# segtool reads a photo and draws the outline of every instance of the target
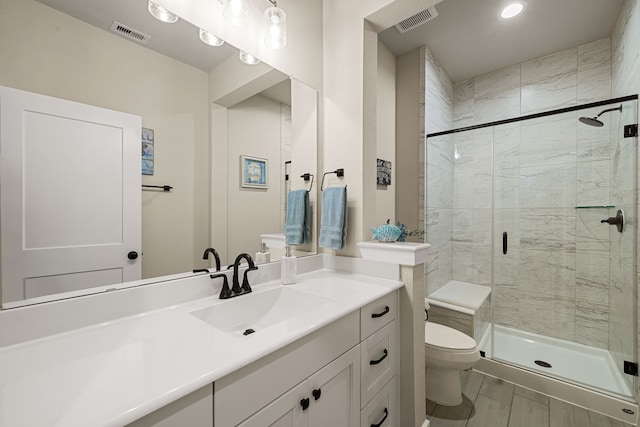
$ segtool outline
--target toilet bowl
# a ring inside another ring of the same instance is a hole
[[[460,372],[470,368],[480,360],[480,354],[474,339],[459,331],[449,327],[435,323],[425,322],[425,355],[426,377],[426,398],[436,403],[447,406],[456,406],[462,403]]]

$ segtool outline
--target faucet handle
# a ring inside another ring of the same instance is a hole
[[[242,293],[248,293],[252,292],[252,290],[249,284],[247,273],[250,271],[258,270],[258,267],[254,265],[255,266],[251,266],[244,272],[242,286],[241,285]]]
[[[211,274],[210,277],[211,279],[222,277],[223,279],[223,284],[219,297],[221,299],[227,299],[232,297],[233,295],[229,287],[228,280],[226,274]]]

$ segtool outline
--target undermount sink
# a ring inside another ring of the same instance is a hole
[[[286,321],[294,322],[298,326],[303,326],[304,323],[313,322],[313,312],[325,305],[331,303],[332,299],[297,290],[286,286],[280,287],[260,292],[256,292],[238,297],[219,304],[194,311],[192,315],[214,327],[227,333],[247,335]]]

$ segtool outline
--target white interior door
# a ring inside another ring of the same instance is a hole
[[[140,279],[141,269],[141,159],[141,119],[137,116],[0,86],[0,145],[2,300],[3,304],[35,297]],[[128,259],[129,251],[138,253],[137,259]]]

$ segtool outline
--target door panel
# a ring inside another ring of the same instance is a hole
[[[131,260],[126,256],[130,251],[141,252],[140,144],[141,120],[138,116],[3,87],[0,91],[1,190],[2,296],[3,305],[29,298],[85,288],[140,279],[141,257]]]

